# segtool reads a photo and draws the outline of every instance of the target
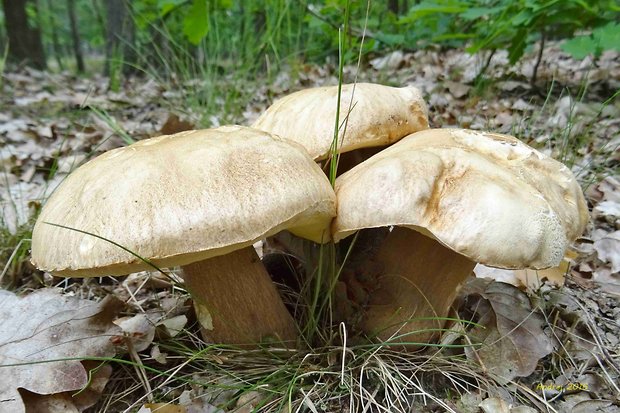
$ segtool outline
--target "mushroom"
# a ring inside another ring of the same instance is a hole
[[[419,90],[413,86],[398,88],[368,83],[342,84],[339,120],[342,126],[348,114],[346,133],[344,127],[340,127],[338,147],[338,154],[356,150],[352,156],[341,157],[339,170],[344,171],[379,151],[368,147],[385,146],[391,144],[411,133],[428,128],[428,110]],[[330,86],[303,90],[293,93],[278,100],[267,109],[251,126],[295,141],[303,145],[316,161],[330,157],[335,127],[338,97],[338,86]]]
[[[385,232],[385,239],[358,270],[354,287],[363,290],[364,294],[357,294],[366,310],[360,326],[368,335],[387,342],[414,346],[430,342],[444,325],[445,318],[461,284],[471,274],[476,263],[507,269],[527,268],[542,269],[556,266],[562,261],[565,249],[583,231],[588,219],[587,207],[580,187],[567,167],[510,136],[462,129],[432,129],[410,135],[339,177],[335,186],[338,202],[338,213],[332,227],[335,243],[363,228],[394,227]]]
[[[210,342],[235,344],[256,343],[267,339],[293,341],[297,338],[296,326],[252,246],[256,241],[285,229],[316,242],[329,241],[329,225],[335,213],[335,195],[326,177],[301,146],[261,131],[239,126],[226,126],[214,129],[185,132],[143,140],[127,147],[112,150],[88,162],[70,174],[47,201],[35,225],[32,240],[32,262],[40,269],[65,277],[88,277],[106,275],[121,275],[142,270],[182,266],[184,281],[195,302],[205,337]]]
[[[428,128],[428,110],[419,90],[412,86],[399,88],[370,83],[342,84],[340,103],[340,124],[337,153],[339,153],[337,175],[343,173],[381,150],[385,146],[393,143],[411,133]],[[279,99],[273,104],[253,123],[252,127],[270,132],[299,143],[306,148],[312,157],[318,162],[331,157],[338,98],[338,85],[301,90]],[[306,262],[306,268],[314,267],[318,259],[318,249],[314,248],[305,241],[284,232],[268,239],[266,245],[266,251],[277,254],[283,252]],[[346,132],[343,126],[348,113]]]

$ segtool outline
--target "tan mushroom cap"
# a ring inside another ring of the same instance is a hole
[[[428,128],[428,110],[419,90],[414,87],[405,87],[399,88],[367,83],[342,85],[339,122],[345,121],[353,94],[353,103],[344,140],[340,142],[341,146],[339,152],[343,153],[365,147],[388,145],[411,133]],[[302,144],[316,161],[328,157],[334,134],[338,91],[338,86],[307,89],[293,93],[278,100],[265,111],[254,123],[252,127],[270,132]]]
[[[46,203],[34,228],[32,240],[32,262],[39,268],[65,276],[119,275],[150,268],[146,263],[111,243],[87,234],[46,224],[57,224],[94,234],[121,245],[161,267],[182,265],[231,252],[284,229],[317,242],[329,240],[328,229],[335,212],[335,195],[325,175],[301,146],[261,131],[237,126],[226,126],[215,129],[192,131],[143,140],[127,147],[110,151],[86,163],[67,177]]]
[[[334,240],[339,240],[362,228],[397,225],[413,229],[435,238],[444,245],[476,262],[502,268],[548,268],[559,264],[569,243],[582,233],[588,219],[587,207],[582,192],[571,171],[565,166],[510,136],[498,134],[458,129],[433,129],[412,134],[339,177],[335,187],[338,199],[338,213],[333,225]]]

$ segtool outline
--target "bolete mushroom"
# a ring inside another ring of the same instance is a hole
[[[369,83],[342,84],[340,103],[338,145],[336,152],[340,154],[338,161],[337,175],[343,173],[403,137],[414,132],[428,128],[428,110],[419,90],[412,86],[398,88]],[[328,86],[302,90],[283,97],[276,101],[253,123],[252,127],[295,141],[304,146],[316,161],[320,162],[330,157],[334,133],[338,103],[338,86]],[[318,251],[315,247],[309,255],[308,243],[284,232],[267,240],[267,251],[284,251],[286,255],[291,255],[299,258],[303,257],[311,266],[316,264]],[[343,126],[347,118],[346,130]]]
[[[408,134],[428,128],[428,110],[419,90],[413,86],[399,88],[370,83],[342,84],[339,122],[343,124],[348,115],[346,131],[340,127],[337,153],[343,153],[361,149],[353,156],[341,156],[339,171],[345,171],[378,151],[367,148],[392,144]],[[335,127],[338,97],[338,85],[301,90],[281,98],[274,103],[253,123],[252,127],[270,132],[295,141],[304,146],[315,160],[323,160],[330,156]]]
[[[507,269],[524,268],[545,269],[559,264],[569,243],[582,233],[588,218],[587,207],[581,190],[569,168],[510,136],[459,129],[432,129],[410,135],[339,177],[335,186],[338,202],[338,213],[333,225],[334,240],[338,241],[364,228],[393,227],[375,253],[367,261],[356,278],[356,288],[363,287],[365,294],[357,294],[367,301],[359,304],[367,308],[360,326],[370,336],[397,344],[428,343],[442,327],[459,286],[471,274],[476,263]]]
[[[120,275],[153,268],[138,256],[161,268],[182,266],[184,280],[202,317],[205,336],[210,342],[235,344],[256,343],[266,339],[295,341],[297,329],[252,246],[256,241],[285,229],[316,242],[329,241],[329,225],[335,213],[335,195],[323,172],[301,146],[261,131],[239,126],[227,126],[214,129],[185,132],[143,140],[127,147],[110,151],[81,166],[66,178],[45,204],[34,228],[32,240],[32,262],[39,268],[61,276],[74,277]]]

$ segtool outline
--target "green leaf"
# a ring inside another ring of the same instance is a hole
[[[620,24],[611,22],[603,27],[596,28],[593,32],[593,37],[595,41],[598,41],[598,46],[603,50],[620,50]]]
[[[597,50],[597,42],[590,36],[578,36],[565,42],[561,46],[562,50],[570,54],[573,58],[578,59],[582,59],[591,54],[596,54]]]
[[[527,45],[527,31],[524,29],[518,31],[512,39],[510,45],[508,49],[509,53],[509,60],[510,64],[514,64],[523,56],[525,49]]]
[[[440,42],[450,40],[467,40],[475,38],[476,36],[475,34],[455,33],[448,33],[446,34],[445,34],[433,37],[432,41]]]
[[[379,41],[387,45],[392,46],[401,45],[405,43],[405,36],[401,34],[395,34],[383,33],[379,32],[375,34],[375,38]]]
[[[446,13],[457,14],[465,12],[468,9],[464,3],[460,1],[445,1],[438,0],[440,1],[423,1],[419,4],[415,6],[410,9],[410,14],[414,15],[418,18],[439,13]]]
[[[232,9],[234,4],[232,0],[219,0],[218,4],[219,8],[228,9]]]
[[[159,11],[160,16],[163,17],[165,16],[172,11],[176,7],[183,3],[184,3],[188,0],[159,0],[157,4]]]
[[[511,21],[512,25],[515,26],[529,25],[531,23],[532,19],[534,16],[530,10],[524,9],[526,10],[523,10],[512,18]]]
[[[203,38],[207,35],[209,29],[209,25],[207,8],[207,4],[206,0],[193,0],[191,7],[188,13],[184,18],[183,23],[183,33],[192,44],[198,45]]]
[[[460,14],[460,17],[466,20],[475,20],[481,17],[495,14],[502,11],[505,8],[501,7],[475,7],[467,10]]]

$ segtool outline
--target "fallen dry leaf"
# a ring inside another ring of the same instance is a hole
[[[179,397],[179,404],[183,406],[187,409],[187,413],[223,413],[225,412],[221,409],[208,402],[210,398],[203,394],[198,396],[193,390],[184,390]]]
[[[590,413],[594,412],[601,413],[620,413],[620,408],[614,401],[610,400],[585,400],[580,402],[576,404],[572,407],[571,413]]]
[[[81,362],[90,375],[90,383],[86,389],[77,393],[68,394],[72,397],[73,404],[77,407],[79,411],[83,411],[92,406],[95,405],[103,393],[104,389],[110,378],[113,370],[111,365],[107,364],[103,365],[100,362],[90,361]]]
[[[525,406],[520,406],[514,407],[510,404],[504,400],[497,397],[491,397],[493,398],[488,398],[481,402],[479,406],[483,411],[485,413],[537,413],[533,408]]]
[[[620,176],[606,176],[602,181],[595,185],[590,186],[586,191],[586,195],[595,202],[608,201],[620,202]]]
[[[110,357],[115,355],[116,349],[111,338],[120,333],[120,329],[111,322],[123,304],[110,296],[99,303],[64,295],[55,289],[41,289],[22,298],[8,291],[0,290],[0,319],[3,323],[0,333],[0,373],[3,378],[11,378],[0,381],[0,413],[24,413],[27,409],[17,389],[24,389],[34,393],[47,395],[80,390],[88,385],[88,373],[79,358],[98,357]]]
[[[168,319],[162,320],[157,323],[157,326],[163,335],[170,338],[174,337],[180,333],[188,322],[186,315],[180,315]]]
[[[133,350],[140,352],[149,348],[155,338],[156,334],[168,338],[173,337],[180,333],[187,323],[187,317],[184,315],[174,316],[170,318],[164,318],[163,312],[159,311],[155,311],[147,313],[141,313],[131,317],[127,317],[115,320],[114,324],[118,325],[123,331],[126,345],[130,344]]]
[[[504,283],[492,282],[480,295],[483,299],[476,303],[476,312],[481,316],[477,322],[482,327],[475,327],[468,335],[473,344],[478,344],[478,346],[466,347],[465,352],[468,359],[478,363],[500,383],[506,383],[517,377],[526,377],[533,373],[539,360],[550,353],[554,347],[554,340],[546,335],[543,329],[545,323],[541,315],[531,308],[531,304],[526,294],[515,287]]]
[[[46,395],[37,394],[21,389],[20,394],[25,405],[27,413],[31,412],[42,413],[63,413],[82,412],[95,404],[99,399],[112,373],[112,367],[109,365],[100,365],[100,363],[91,361],[82,363],[90,375],[90,383],[86,389],[78,392],[71,391]]]
[[[180,132],[194,129],[194,124],[180,119],[178,115],[174,114],[170,114],[162,127],[161,126],[160,133],[166,135],[174,134]]]
[[[594,218],[602,218],[612,225],[620,220],[620,202],[608,200],[601,202],[593,209],[593,214]]]
[[[137,314],[135,316],[117,320],[114,323],[120,327],[125,334],[125,338],[129,341],[135,350],[139,352],[147,349],[151,344],[155,336],[156,323],[161,318],[159,315],[145,314]]]
[[[25,391],[21,391],[21,396],[24,403],[27,407],[27,412],[46,413],[80,413],[80,411],[73,403],[70,395],[66,392],[47,395],[41,395]]]
[[[444,83],[446,87],[454,97],[458,99],[463,97],[467,95],[471,89],[471,86],[467,85],[457,82],[449,81],[447,81]]]
[[[369,63],[374,69],[379,71],[383,70],[392,71],[396,70],[400,68],[406,63],[406,59],[410,56],[406,56],[402,51],[397,50],[393,52],[384,56],[373,59]]]
[[[620,230],[607,234],[594,242],[593,246],[597,253],[600,260],[611,264],[611,271],[617,274],[620,270]]]
[[[192,398],[189,391],[184,391],[179,398],[179,404],[165,403],[148,403],[143,405],[137,413],[224,413],[224,411],[206,402],[203,398],[199,397]]]
[[[264,399],[264,396],[260,392],[256,391],[250,391],[241,395],[238,400],[235,408],[234,413],[252,413],[260,406]]]
[[[162,403],[147,403],[141,407],[138,413],[187,413],[187,409],[183,406],[174,404]]]

